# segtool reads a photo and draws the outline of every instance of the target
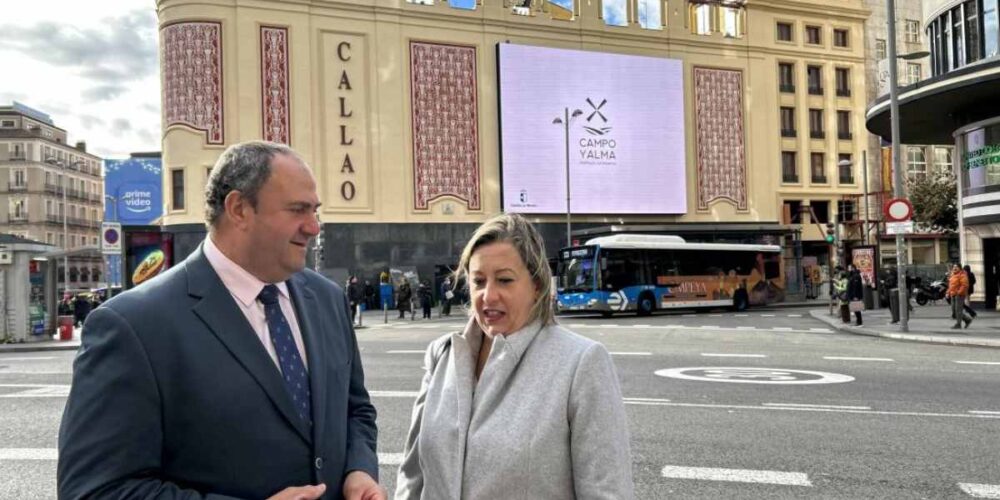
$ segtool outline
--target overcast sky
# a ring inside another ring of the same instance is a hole
[[[154,0],[29,0],[5,2],[0,20],[0,75],[0,106],[16,101],[49,114],[57,126],[67,130],[70,144],[82,140],[87,142],[88,151],[105,158],[125,158],[132,152],[160,151],[161,147],[160,91],[157,23]]]

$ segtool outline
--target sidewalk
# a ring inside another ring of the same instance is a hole
[[[956,330],[950,329],[955,320],[950,319],[951,308],[947,304],[924,306],[915,305],[908,322],[909,332],[901,332],[899,325],[890,324],[890,313],[888,309],[869,310],[863,313],[863,326],[859,327],[841,322],[838,310],[834,310],[835,316],[830,316],[828,307],[810,310],[811,316],[842,332],[901,340],[929,343],[1000,348],[1000,313],[993,311],[977,310],[978,316],[967,329]]]

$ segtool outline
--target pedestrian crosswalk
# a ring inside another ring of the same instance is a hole
[[[695,325],[673,324],[625,324],[596,322],[592,323],[569,323],[563,320],[562,325],[570,329],[591,330],[620,330],[643,329],[691,330],[746,331],[792,333],[835,333],[831,328],[814,327],[802,328],[782,327],[744,326]],[[369,329],[376,330],[422,330],[457,331],[464,327],[466,323],[448,322],[391,322],[384,324],[369,325]]]

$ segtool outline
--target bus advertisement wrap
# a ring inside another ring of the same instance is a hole
[[[503,211],[542,214],[566,212],[567,154],[569,166],[572,213],[629,214],[683,214],[687,212],[686,187],[683,76],[681,60],[539,47],[503,43],[498,45],[501,128]]]

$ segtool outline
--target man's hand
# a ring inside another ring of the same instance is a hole
[[[377,483],[370,475],[363,471],[357,470],[348,474],[344,481],[343,493],[346,500],[388,500],[387,491]]]
[[[315,500],[320,498],[324,493],[326,489],[326,484],[320,484],[318,485],[313,485],[294,487],[289,487],[270,497],[268,500]]]

